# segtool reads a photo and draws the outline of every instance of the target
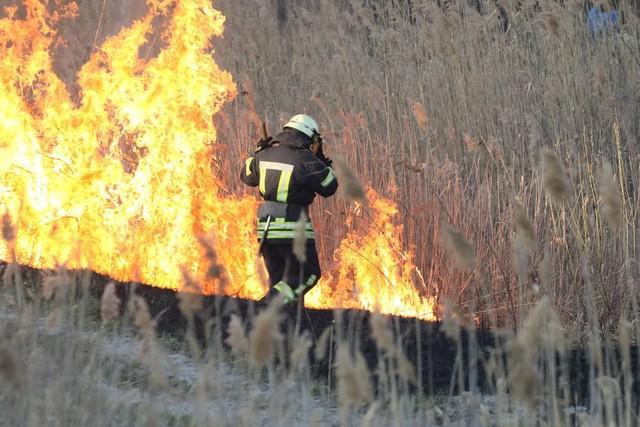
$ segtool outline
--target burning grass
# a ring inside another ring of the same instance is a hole
[[[0,165],[6,219],[18,226],[9,246],[0,243],[0,256],[38,268],[55,268],[60,262],[71,268],[88,268],[124,281],[135,280],[166,288],[191,290],[194,281],[202,294],[223,294],[259,299],[267,292],[261,277],[262,267],[256,263],[255,213],[257,198],[227,191],[226,173],[238,166],[230,164],[212,118],[237,92],[230,74],[218,68],[211,50],[222,33],[224,18],[207,0],[157,2],[149,0],[144,15],[105,38],[73,75],[56,72],[55,62],[65,55],[53,47],[91,5],[48,8],[44,2],[25,0],[20,13],[12,8],[0,22],[0,93],[0,131],[5,137],[2,148],[7,160]],[[428,319],[434,318],[435,299],[414,278],[420,275],[413,262],[413,248],[405,246],[394,202],[369,189],[373,210],[361,209],[340,220],[350,223],[364,211],[376,229],[355,228],[336,249],[335,275],[326,275],[308,298],[314,307],[354,307]],[[342,182],[345,199],[365,204],[365,191],[346,162],[336,157],[336,172]],[[212,253],[209,240],[226,250]],[[212,258],[219,261],[207,269]]]

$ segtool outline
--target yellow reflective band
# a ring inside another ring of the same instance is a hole
[[[253,157],[250,157],[245,160],[245,172],[246,176],[250,176],[252,174],[251,169],[251,165],[254,159]]]
[[[280,230],[282,231],[274,230],[270,229],[267,234],[266,238],[267,240],[274,239],[295,239],[296,236],[294,231],[288,231]],[[306,238],[309,239],[315,240],[315,235],[313,231],[306,231]],[[259,240],[262,236],[262,233],[258,233],[259,235]]]
[[[260,192],[264,195],[266,191],[266,174],[267,170],[275,170],[281,172],[278,182],[278,186],[276,194],[276,200],[280,202],[286,202],[288,198],[288,192],[294,167],[293,165],[279,162],[262,161],[259,163],[260,173],[260,179],[259,186]]]
[[[335,176],[332,170],[333,169],[329,169],[329,172],[326,178],[321,182],[321,186],[323,187],[327,187],[328,186],[335,180]]]
[[[280,223],[276,222],[272,222],[269,226],[269,230],[295,230],[297,223],[293,222]],[[262,222],[258,224],[258,230],[264,230],[266,226],[266,223]],[[305,226],[305,230],[313,230],[312,224],[308,222]]]
[[[295,238],[296,233],[292,231],[276,230],[269,230],[268,233],[267,238],[281,237],[282,238]],[[309,237],[309,236],[313,237],[314,233],[310,231],[306,231],[306,236]]]
[[[259,174],[259,192],[263,195],[265,195],[266,189],[265,191],[266,181],[266,169],[263,169],[261,165],[260,167]]]
[[[306,283],[306,286],[310,286],[314,284],[318,279],[317,275],[313,274],[309,277],[309,278]]]
[[[293,290],[291,288],[286,282],[282,281],[281,281],[274,285],[274,289],[275,289],[279,292],[284,295],[285,299],[285,302],[287,302],[295,299],[295,295]]]
[[[313,286],[316,282],[318,278],[315,274],[312,274],[308,279],[306,283],[301,285],[296,288],[295,293],[295,294],[299,296],[300,295],[309,287]]]
[[[276,199],[281,202],[286,203],[288,198],[288,192],[292,175],[292,170],[287,171],[283,171],[279,180],[277,194]]]

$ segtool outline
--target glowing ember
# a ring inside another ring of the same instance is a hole
[[[254,226],[255,199],[223,196],[211,163],[216,133],[211,117],[236,93],[231,76],[218,68],[211,55],[210,39],[221,34],[224,18],[207,0],[160,1],[148,0],[148,14],[105,42],[78,72],[79,101],[73,102],[62,80],[53,72],[51,50],[56,35],[55,22],[78,12],[74,3],[49,16],[45,6],[34,0],[26,0],[26,17],[18,20],[15,9],[7,9],[7,18],[0,20],[0,68],[0,198],[16,228],[15,249],[0,241],[0,257],[36,267],[51,268],[63,263],[70,268],[89,268],[123,281],[134,280],[172,289],[181,288],[185,277],[193,277],[207,294],[218,292],[249,298],[260,298],[266,290],[259,279]],[[387,313],[432,318],[432,300],[421,298],[412,284],[415,268],[410,254],[394,249],[400,242],[389,242],[390,236],[399,236],[399,227],[392,224],[395,206],[371,194],[377,218],[368,235],[348,234],[336,253],[338,275],[331,283],[324,281],[307,298],[313,307],[349,307],[381,310]],[[164,14],[169,20],[163,33],[163,49],[152,59],[140,59],[139,52],[153,32],[152,19]],[[217,252],[208,251],[197,237],[214,235]],[[223,268],[210,268],[213,262]]]

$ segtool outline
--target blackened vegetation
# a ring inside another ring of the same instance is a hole
[[[427,322],[416,319],[390,316],[390,323],[400,341],[403,352],[414,365],[419,376],[411,387],[415,390],[419,385],[426,395],[460,394],[465,391],[493,394],[497,378],[489,378],[484,367],[489,357],[493,355],[507,365],[507,340],[503,334],[494,334],[489,328],[479,329],[472,334],[463,329],[461,333],[461,346],[449,338],[441,331],[441,322]],[[318,380],[323,381],[334,372],[327,355],[319,360],[315,358],[315,347],[322,333],[328,328],[333,328],[327,353],[335,353],[338,336],[362,352],[372,373],[377,366],[380,354],[372,337],[370,323],[371,313],[358,310],[345,310],[341,311],[305,309],[301,316],[300,331],[307,331],[314,344],[309,351],[312,373]],[[133,293],[142,296],[147,302],[159,334],[167,334],[180,338],[184,336],[189,324],[178,308],[177,292],[140,284],[120,284],[116,288],[124,309]],[[211,342],[211,337],[204,337],[204,323],[212,319],[219,326],[214,333],[226,340],[231,314],[239,315],[251,330],[251,320],[267,306],[263,303],[225,296],[204,296],[204,310],[195,320],[196,335],[201,343]],[[592,364],[588,345],[574,347],[561,361],[558,354],[557,372],[559,381],[568,381],[571,392],[569,399],[572,403],[582,405],[590,403],[590,372]],[[631,371],[633,375],[632,396],[634,402],[640,398],[640,364],[637,345],[631,348]],[[296,327],[296,307],[286,307],[281,325],[283,335],[290,339]],[[608,375],[617,377],[614,366],[622,366],[622,359],[618,349],[605,352],[608,366],[612,367]],[[101,296],[105,286],[110,280],[106,277],[94,274],[90,291],[97,297]],[[541,365],[537,372],[547,372],[545,367]]]
[[[410,386],[415,393],[420,386],[425,395],[456,395],[466,391],[485,394],[496,394],[496,380],[504,377],[504,373],[491,377],[484,365],[491,356],[508,370],[508,334],[494,332],[487,328],[477,330],[472,335],[462,328],[459,346],[441,330],[441,322],[428,322],[410,318],[389,317],[404,354],[414,365],[419,376]],[[311,371],[316,380],[324,381],[335,372],[333,359],[327,355],[321,359],[315,359],[315,346],[324,330],[333,328],[327,352],[335,353],[339,337],[363,354],[372,373],[376,369],[380,354],[373,339],[370,326],[371,313],[357,310],[340,311],[304,309],[298,330],[307,332],[314,343],[309,352]],[[196,316],[194,324],[197,339],[203,345],[216,345],[216,338],[226,341],[229,322],[233,313],[240,316],[251,330],[251,320],[267,306],[263,303],[225,296],[204,297],[203,311]],[[122,302],[120,310],[125,311],[132,296],[139,295],[145,299],[159,335],[168,335],[180,340],[184,337],[189,323],[178,308],[177,292],[141,284],[121,283],[115,289]],[[568,382],[570,394],[566,399],[573,405],[591,405],[590,399],[599,394],[593,390],[596,380],[591,378],[594,364],[588,344],[572,348],[565,356],[556,355],[555,371],[559,383]],[[622,366],[622,357],[615,343],[609,342],[601,351],[607,376],[618,378],[624,375],[617,367]],[[91,280],[88,292],[77,288],[72,294],[86,301],[88,296],[100,298],[111,278],[86,271],[80,277],[89,275]],[[630,347],[632,406],[640,402],[640,362],[637,344]],[[50,272],[23,267],[21,273],[28,295],[37,295],[43,278]],[[283,309],[282,333],[289,341],[295,331],[297,310],[293,307]],[[205,336],[204,324],[212,320],[219,326],[209,330],[215,337]],[[544,361],[540,361],[537,369],[538,375],[550,375]],[[1,263],[0,276],[4,273],[7,264]]]

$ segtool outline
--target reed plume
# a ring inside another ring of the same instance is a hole
[[[261,368],[271,362],[283,340],[283,336],[280,330],[280,324],[282,317],[280,311],[282,304],[282,297],[278,297],[273,299],[267,308],[260,313],[255,319],[254,324],[249,336],[250,350],[251,359],[255,367]]]
[[[611,164],[607,161],[603,162],[600,177],[600,184],[599,188],[602,201],[602,210],[607,221],[613,228],[618,229],[624,224],[623,211],[623,201],[614,177]]]
[[[243,323],[240,317],[236,314],[232,314],[228,329],[228,336],[225,342],[229,345],[233,354],[237,356],[247,354],[249,350],[249,342],[247,339]]]
[[[120,306],[121,302],[119,298],[116,294],[114,282],[109,282],[105,288],[103,294],[101,298],[101,317],[103,324],[111,321],[119,317],[120,311]]]
[[[545,150],[543,153],[543,162],[542,160],[543,176],[542,182],[546,193],[553,202],[557,204],[562,204],[568,199],[570,192],[569,184],[568,184],[564,167],[562,163],[555,153],[549,150]]]
[[[453,258],[457,266],[462,270],[471,270],[475,267],[476,261],[475,250],[471,244],[467,240],[462,233],[453,227],[443,223],[441,230],[441,243],[447,254]]]
[[[366,204],[367,197],[364,188],[347,162],[342,157],[336,156],[333,159],[333,167],[338,178],[340,193],[349,201],[354,201],[362,204]]]
[[[306,248],[307,236],[306,234],[307,218],[306,214],[302,210],[300,217],[296,223],[294,231],[293,250],[294,255],[300,264],[304,264],[307,260],[306,253]]]

